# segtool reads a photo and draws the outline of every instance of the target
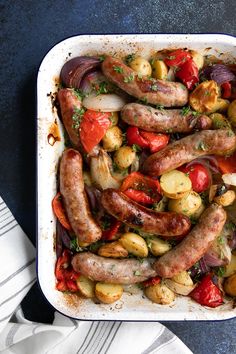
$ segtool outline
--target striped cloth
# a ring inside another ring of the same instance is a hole
[[[19,303],[36,280],[35,269],[35,252],[34,248],[3,201],[0,196],[0,321],[0,353],[8,354],[12,353],[21,354],[105,354],[149,354],[153,353],[164,354],[191,354],[192,352],[186,347],[184,343],[160,323],[146,322],[94,321],[77,321],[55,312],[55,317],[52,325],[36,323],[29,321],[25,318]]]

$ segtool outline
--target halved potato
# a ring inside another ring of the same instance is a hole
[[[230,104],[228,108],[228,109],[227,113],[230,121],[233,126],[236,127],[236,100],[233,100]]]
[[[186,193],[185,193],[183,197],[179,199],[170,199],[168,205],[168,209],[175,212],[185,214],[183,215],[191,216],[199,209],[202,204],[202,200],[198,193],[194,192],[195,191],[191,191]]]
[[[150,76],[152,73],[152,69],[150,63],[145,59],[141,57],[135,57],[129,64],[129,66],[140,75],[145,76]]]
[[[137,234],[129,232],[127,233],[125,233],[120,237],[118,242],[120,242],[123,247],[130,253],[138,257],[147,257],[148,255],[148,249],[147,245],[145,241],[142,237]]]
[[[169,242],[168,242],[157,237],[153,236],[148,238],[148,246],[150,250],[150,251],[154,256],[158,256],[162,255],[170,250],[172,247]]]
[[[82,275],[81,275],[77,278],[76,283],[78,288],[80,292],[84,297],[89,298],[93,298],[95,295],[95,284],[93,281],[86,277]]]
[[[232,275],[228,278],[225,280],[224,285],[224,289],[227,294],[231,296],[236,296],[236,274],[234,274]]]
[[[216,203],[225,207],[230,205],[234,202],[236,197],[236,193],[232,190],[228,190],[223,194],[219,196],[213,198]]]
[[[232,254],[230,263],[225,267],[225,271],[226,270],[223,276],[226,277],[228,277],[234,274],[235,272],[236,274],[236,255],[234,254]]]
[[[189,286],[193,285],[193,282],[188,272],[187,271],[183,271],[177,274],[173,277],[170,279],[177,283],[184,285]]]
[[[168,67],[167,66],[163,60],[159,60],[157,59],[153,61],[152,66],[152,76],[157,79],[166,80],[167,78],[168,71]]]
[[[152,302],[165,305],[172,303],[175,299],[175,293],[166,286],[165,284],[159,283],[160,284],[153,285],[148,287],[144,290],[145,294]]]
[[[216,82],[212,80],[208,81],[205,81],[198,85],[192,92],[189,97],[190,106],[196,111],[202,113],[212,112],[217,104],[217,101],[219,97],[219,88]]]
[[[128,251],[124,248],[120,242],[116,241],[115,242],[109,243],[107,243],[103,245],[99,248],[98,253],[99,256],[115,258],[124,258],[128,256]]]
[[[214,106],[211,111],[211,113],[218,112],[216,111],[221,112],[225,112],[228,108],[230,104],[230,102],[228,100],[220,98],[218,98],[215,105]]]
[[[111,152],[119,149],[121,146],[123,142],[122,133],[121,129],[117,126],[113,126],[107,130],[102,140],[103,144],[103,148],[107,151]]]
[[[172,170],[172,171],[166,173],[161,176],[160,182],[161,188],[165,196],[170,198],[173,199],[178,199],[183,197],[185,193],[190,191],[192,187],[192,184],[190,178],[184,173],[180,171],[176,170]]]
[[[203,205],[203,201],[200,206],[191,216],[193,220],[198,220],[205,209],[206,208],[204,204]]]
[[[211,118],[212,122],[212,128],[215,129],[230,129],[231,127],[229,122],[226,118],[225,116],[220,113],[213,113],[208,116]]]
[[[98,299],[99,300],[104,303],[106,304],[110,304],[120,299],[123,293],[123,288],[121,285],[117,284],[106,283],[98,282],[95,287],[95,294]]]
[[[195,286],[193,285],[187,285],[181,284],[176,282],[171,279],[165,279],[164,282],[165,285],[171,290],[175,293],[178,294],[186,296],[193,290]]]
[[[204,64],[204,58],[202,54],[194,50],[191,50],[190,53],[192,57],[192,58],[199,70],[202,69],[202,68]]]

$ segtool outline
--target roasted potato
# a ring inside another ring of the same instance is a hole
[[[234,202],[236,197],[236,193],[232,190],[228,190],[223,194],[219,196],[215,197],[213,199],[216,203],[225,207],[230,205]]]
[[[147,257],[148,255],[148,249],[147,245],[145,241],[142,237],[135,233],[127,232],[129,233],[125,233],[120,237],[118,242],[120,242],[123,247],[130,253],[138,257]]]
[[[225,267],[225,271],[226,270],[224,274],[224,277],[228,277],[234,274],[235,272],[236,274],[236,255],[234,254],[232,254],[230,263]]]
[[[152,72],[152,68],[149,62],[145,59],[141,57],[136,57],[136,58],[132,60],[129,64],[130,67],[140,75],[143,76],[151,76]]]
[[[175,293],[178,294],[186,296],[193,290],[195,286],[193,284],[191,285],[187,285],[181,284],[176,282],[171,279],[165,279],[164,282],[165,285],[171,290]]]
[[[228,108],[228,109],[227,113],[230,121],[233,126],[236,127],[236,100],[233,100],[230,104]]]
[[[189,97],[190,106],[196,111],[201,113],[205,113],[212,112],[216,106],[217,105],[217,101],[219,97],[219,90],[218,86],[216,82],[212,80],[208,81],[205,81],[198,85],[192,92]]]
[[[205,204],[204,206],[203,201],[200,206],[191,216],[192,219],[195,220],[199,219],[201,215],[205,209]]]
[[[154,210],[160,212],[162,212],[166,210],[168,205],[168,198],[164,196],[163,196],[161,200],[159,202],[154,204],[153,209]]]
[[[188,286],[192,286],[193,284],[193,282],[188,272],[187,271],[183,271],[177,274],[173,277],[170,279],[177,283]]]
[[[191,179],[182,172],[177,170],[173,170],[171,171],[163,174],[160,179],[160,185],[164,195],[172,199],[178,199],[183,197],[185,193],[191,190],[192,186]]]
[[[185,193],[183,197],[179,199],[170,199],[168,205],[168,209],[171,211],[184,214],[184,215],[191,216],[199,209],[202,203],[202,200],[199,194],[193,191],[192,191]]]
[[[118,284],[114,284],[98,282],[95,287],[95,294],[97,298],[97,299],[106,304],[110,304],[120,299],[123,293],[123,288],[122,286]]]
[[[198,68],[198,70],[202,69],[202,68],[204,65],[204,58],[202,54],[194,50],[191,50],[190,53],[192,57],[193,60]]]
[[[111,116],[110,118],[112,125],[112,126],[116,126],[117,125],[119,120],[119,116],[118,112],[111,112]]]
[[[99,256],[115,258],[124,258],[128,256],[128,251],[124,248],[120,242],[116,241],[115,242],[107,243],[103,245],[99,248],[98,253]]]
[[[171,303],[175,300],[175,295],[173,291],[168,288],[165,284],[159,283],[160,284],[153,285],[148,287],[144,290],[145,294],[152,302],[160,304],[167,305]]]
[[[111,152],[119,149],[123,143],[122,132],[120,128],[116,126],[113,126],[107,130],[102,140],[103,144],[103,148],[107,151]]]
[[[86,277],[82,275],[81,275],[77,278],[76,283],[78,288],[80,292],[84,297],[89,298],[93,298],[95,295],[95,284],[93,281]]]
[[[167,252],[172,248],[169,242],[168,242],[157,237],[153,236],[148,238],[148,248],[149,248],[151,253],[155,256],[160,256]]]
[[[215,129],[230,129],[231,127],[229,122],[226,118],[225,116],[220,113],[213,113],[208,116],[211,118],[212,122],[212,128]]]
[[[226,293],[231,296],[236,296],[236,274],[234,274],[232,275],[225,280],[224,285],[225,286],[223,286]]]
[[[122,146],[115,152],[114,157],[114,161],[118,168],[121,169],[125,169],[129,167],[134,161],[136,157],[136,154],[130,146]]]
[[[218,98],[215,105],[214,106],[211,111],[211,113],[218,112],[216,111],[220,112],[224,112],[227,111],[228,108],[230,103],[228,100],[220,98]]]
[[[166,80],[167,78],[168,71],[168,67],[167,66],[163,60],[157,60],[157,59],[152,62],[152,76],[157,79]]]

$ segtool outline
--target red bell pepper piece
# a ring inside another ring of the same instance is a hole
[[[231,97],[232,86],[230,82],[226,82],[222,84],[221,83],[221,88],[223,91],[221,97],[222,95],[222,98],[226,99]]]
[[[55,274],[57,280],[63,280],[65,279],[64,275],[64,271],[69,267],[70,263],[70,254],[68,250],[64,250],[62,256],[58,258],[57,263],[56,261]]]
[[[221,173],[223,174],[232,173],[236,173],[236,150],[232,155],[228,157],[218,156],[215,157],[217,161],[218,165],[218,169],[219,168]]]
[[[119,229],[122,224],[122,222],[118,220],[114,220],[111,225],[109,229],[103,231],[101,240],[114,240],[116,239],[116,235],[119,230]]]
[[[206,190],[210,186],[211,180],[211,175],[209,169],[208,169],[203,165],[199,163],[195,163],[187,167],[184,165],[178,169],[188,175],[192,183],[192,188],[195,192],[200,193]]]
[[[180,66],[179,65],[179,70],[176,71],[176,77],[180,79],[186,86],[189,90],[193,89],[195,84],[199,81],[198,69],[197,66],[193,60],[191,58],[187,60]]]
[[[216,286],[212,280],[212,275],[208,273],[194,289],[190,294],[190,297],[194,299],[195,301],[204,306],[206,306],[214,308],[223,304],[223,297],[221,292],[219,288]]]
[[[153,204],[153,203],[157,202],[157,198],[155,198],[155,199],[151,197],[144,192],[139,190],[135,190],[135,189],[130,188],[123,192],[126,196],[135,201],[138,203],[149,205]],[[159,198],[161,198],[160,195]]]
[[[79,128],[80,139],[83,146],[86,152],[89,153],[101,140],[104,136],[107,130],[111,125],[111,119],[110,121],[111,113],[109,112],[99,112],[91,110],[87,110],[84,114]]]
[[[56,287],[57,290],[63,292],[68,291],[68,288],[65,280],[61,280],[57,282]]]
[[[76,283],[74,281],[70,280],[66,280],[66,285],[68,289],[68,291],[73,292],[78,292],[79,290]]]
[[[66,269],[63,271],[64,277],[65,280],[76,281],[78,278],[80,274],[76,272],[72,269],[68,270],[69,269]]]
[[[71,230],[71,226],[66,215],[62,202],[61,198],[61,194],[62,193],[58,192],[55,197],[54,197],[52,201],[52,205],[53,211],[56,216],[61,224],[68,230]]]
[[[140,134],[149,144],[150,152],[153,153],[157,152],[162,149],[168,144],[169,140],[169,135],[163,134],[156,134],[151,132],[141,131],[140,130]]]
[[[183,49],[178,49],[173,51],[168,53],[168,54],[164,60],[165,64],[169,66],[173,66],[177,67],[181,65],[187,61],[189,59],[191,59],[191,56],[189,52]]]
[[[127,128],[126,135],[126,136],[129,147],[130,146],[134,145],[134,144],[139,146],[142,148],[148,148],[149,146],[149,142],[144,138],[140,135],[139,130],[137,127],[131,126]]]
[[[152,278],[151,278],[147,280],[142,283],[144,287],[147,287],[155,285],[160,283],[161,279],[161,278],[157,276]]]

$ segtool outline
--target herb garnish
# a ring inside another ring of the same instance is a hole
[[[142,150],[142,148],[138,145],[137,144],[133,144],[132,146],[132,150],[135,152],[141,152]]]
[[[188,107],[183,107],[181,111],[181,115],[185,116],[186,115],[191,111],[191,110],[190,106],[186,106]]]
[[[100,94],[104,94],[108,93],[108,86],[107,82],[103,81],[105,82],[101,82],[98,87],[96,91],[97,96],[98,95]]]
[[[134,75],[132,72],[130,75],[124,78],[124,82],[127,83],[132,82],[134,79]]]
[[[125,62],[126,64],[130,64],[130,62],[132,62],[135,58],[135,53],[134,53],[127,55],[125,58]]]
[[[118,73],[123,73],[123,68],[119,66],[113,66],[114,71]]]
[[[84,108],[80,108],[74,107],[74,114],[72,115],[72,119],[74,123],[73,122],[72,128],[74,129],[78,129],[82,120],[83,116],[85,112],[85,109]]]
[[[200,141],[196,147],[198,150],[206,151],[207,149],[207,145],[202,141]]]

